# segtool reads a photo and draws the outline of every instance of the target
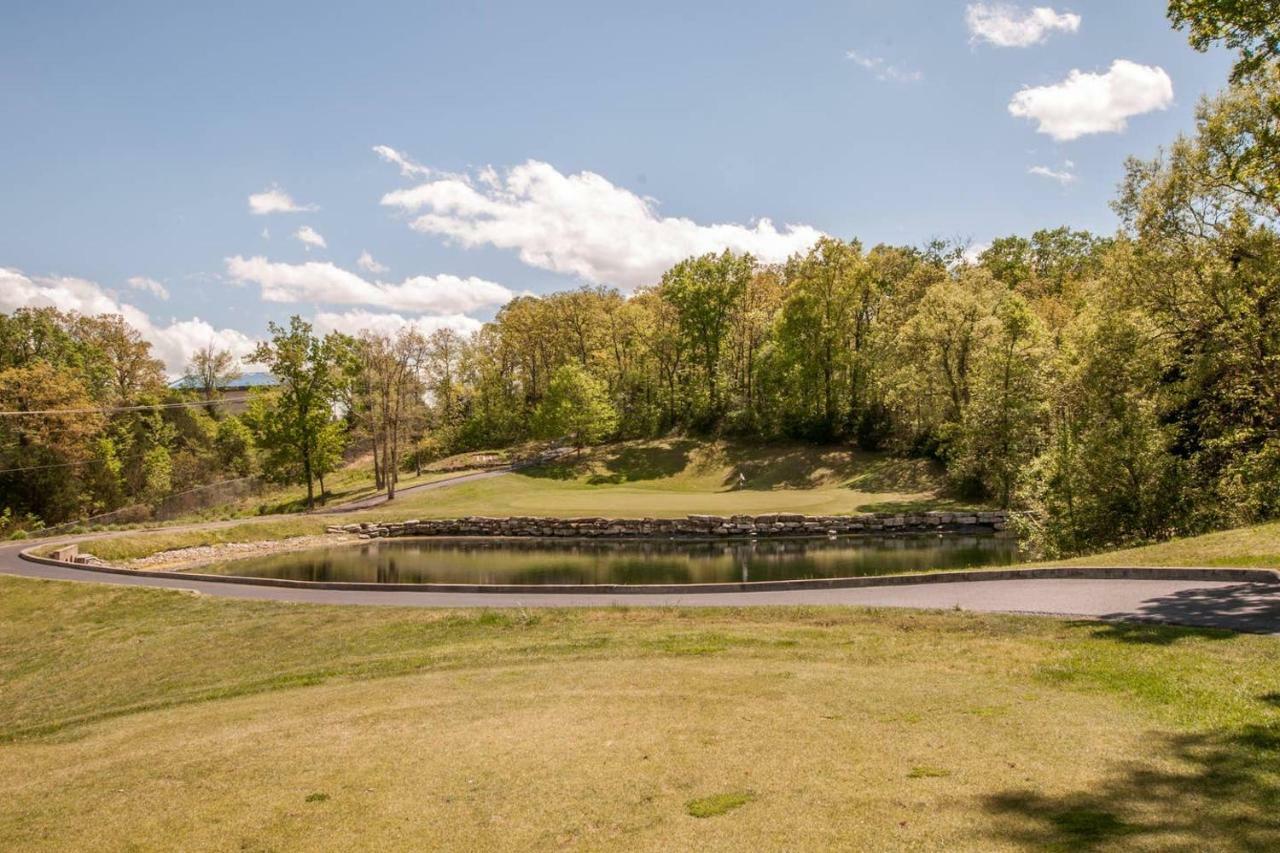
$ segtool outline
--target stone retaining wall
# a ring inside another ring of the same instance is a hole
[[[523,517],[495,518],[487,517],[354,523],[326,527],[327,532],[356,534],[361,539],[408,536],[482,536],[616,538],[670,537],[711,538],[741,536],[818,536],[869,533],[918,533],[941,532],[1002,533],[1007,532],[1008,514],[1002,511],[902,513],[880,513],[840,516],[811,516],[796,514],[739,515],[731,516],[691,515],[681,519],[654,519]]]

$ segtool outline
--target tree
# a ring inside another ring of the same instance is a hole
[[[727,250],[722,255],[708,254],[680,262],[662,277],[661,296],[675,308],[682,335],[696,352],[703,371],[709,417],[714,421],[721,413],[720,387],[719,378],[721,354],[733,307],[745,291],[752,275],[755,260],[749,255],[737,255]]]
[[[1227,48],[1238,51],[1239,56],[1231,75],[1232,82],[1238,82],[1260,71],[1280,57],[1280,0],[1170,0],[1167,15],[1176,28],[1188,28],[1190,44],[1202,53],[1215,43],[1221,43]]]
[[[389,499],[394,499],[403,447],[409,423],[423,405],[423,388],[421,374],[427,350],[427,341],[415,330],[405,327],[393,338],[368,332],[363,333],[355,342],[355,362],[358,366],[358,380],[366,395],[364,413],[368,431],[373,441],[375,476],[385,486]]]
[[[105,424],[104,416],[91,411],[95,404],[81,380],[67,368],[56,368],[47,362],[35,361],[25,366],[0,370],[0,409],[7,411],[46,411],[67,410],[68,414],[49,414],[0,418],[0,467],[10,472],[0,474],[0,492],[5,506],[36,514],[46,519],[61,519],[85,509],[93,498],[82,491],[81,468],[90,468],[98,448],[95,439]]]
[[[616,429],[617,415],[603,383],[586,372],[580,365],[568,363],[557,369],[553,375],[546,394],[536,410],[535,429],[540,436],[547,438],[567,437],[579,453],[585,445],[596,443],[612,433]]]
[[[252,357],[253,361],[267,365],[280,382],[276,394],[259,396],[257,419],[261,425],[260,443],[268,450],[270,461],[281,470],[267,473],[287,477],[296,468],[296,477],[307,485],[307,508],[314,507],[314,480],[338,464],[331,451],[333,412],[340,380],[340,355],[344,344],[341,336],[334,334],[321,338],[315,335],[311,325],[294,315],[286,329],[273,322],[269,324],[270,341],[259,344]]]
[[[218,461],[223,470],[242,477],[250,474],[254,465],[252,433],[240,418],[233,416],[219,420],[214,443]]]
[[[817,435],[829,439],[838,434],[843,410],[842,401],[851,395],[854,352],[853,339],[858,327],[858,314],[871,279],[858,244],[823,237],[804,257],[796,256],[787,264],[785,272],[786,294],[778,321],[777,338],[798,400],[803,421],[818,422]]]
[[[460,368],[464,353],[464,340],[458,332],[451,328],[445,327],[435,331],[427,338],[423,371],[427,387],[438,409],[441,425],[448,429],[453,426],[458,415],[459,377]]]
[[[165,386],[164,363],[152,356],[150,343],[120,315],[103,315],[95,317],[80,317],[78,332],[88,344],[102,354],[105,360],[112,401],[123,406],[133,402],[142,394],[160,392]]]
[[[215,402],[223,389],[242,376],[238,361],[229,350],[216,348],[212,342],[196,351],[188,364],[184,378],[188,385],[197,389],[205,399],[210,415],[215,414]]]
[[[957,436],[954,470],[964,472],[1006,508],[1013,504],[1015,488],[1025,469],[1038,452],[1041,438],[1042,390],[1040,379],[1039,323],[1022,297],[1010,292],[996,306],[990,331],[980,346],[975,362],[972,396]]]

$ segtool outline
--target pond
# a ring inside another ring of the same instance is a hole
[[[457,583],[482,584],[671,584],[764,581],[865,576],[919,571],[1009,565],[1019,560],[1017,541],[989,535],[936,535],[807,539],[696,541],[680,540],[560,540],[407,538],[383,540],[231,561],[195,570],[204,573],[309,581],[393,584]]]

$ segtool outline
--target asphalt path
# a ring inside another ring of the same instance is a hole
[[[446,488],[465,483],[498,477],[509,473],[522,466],[509,466],[454,476],[421,484],[408,486],[397,489],[397,498],[407,494]],[[314,514],[336,514],[369,509],[387,503],[389,499],[386,493],[382,492],[372,496],[344,503],[332,505],[316,510]]]

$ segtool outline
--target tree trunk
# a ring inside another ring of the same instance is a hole
[[[314,502],[313,479],[311,458],[309,450],[304,450],[303,455],[303,462],[304,474],[307,486],[307,508],[310,509],[314,508]]]

